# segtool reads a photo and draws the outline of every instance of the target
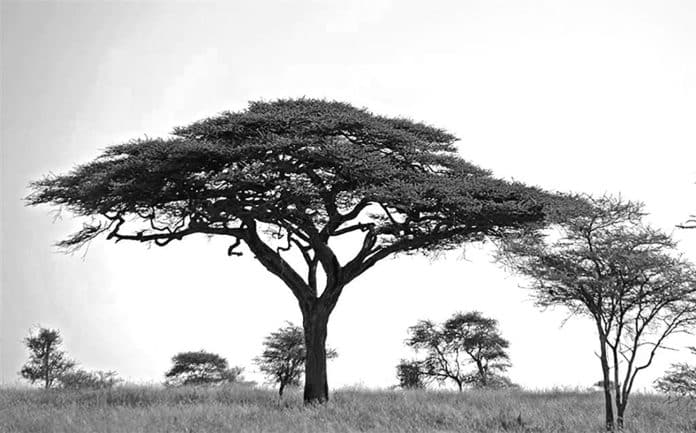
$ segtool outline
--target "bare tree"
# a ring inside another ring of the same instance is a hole
[[[644,212],[641,204],[614,197],[607,196],[593,200],[596,209],[591,215],[572,218],[558,230],[542,235],[538,234],[510,239],[504,242],[500,258],[516,271],[531,278],[530,286],[540,307],[565,306],[572,314],[591,317],[595,325],[599,341],[599,357],[603,376],[606,430],[623,429],[625,409],[637,374],[650,366],[658,350],[664,347],[667,338],[676,333],[689,331],[696,322],[696,269],[677,252],[675,242],[670,236],[643,223]],[[612,391],[616,414],[615,424]]]

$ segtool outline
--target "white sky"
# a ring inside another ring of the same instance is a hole
[[[0,383],[13,385],[26,354],[20,340],[37,324],[61,329],[68,352],[89,369],[113,369],[129,380],[160,382],[172,355],[180,351],[204,349],[224,355],[232,364],[245,366],[247,378],[262,380],[250,361],[261,352],[262,338],[288,320],[299,322],[300,312],[288,289],[249,257],[227,258],[225,241],[192,238],[162,249],[124,243],[93,242],[86,256],[57,254],[51,245],[79,227],[67,214],[54,223],[50,208],[23,208],[28,182],[50,172],[60,173],[97,156],[104,147],[143,135],[154,136],[223,110],[241,110],[251,100],[306,96],[342,100],[384,115],[401,115],[448,129],[459,137],[461,155],[498,175],[555,190],[595,193],[613,192],[645,202],[654,223],[668,230],[696,211],[696,2],[668,0],[640,1],[401,1],[243,1],[219,3],[2,2],[2,239],[0,334]],[[574,318],[561,328],[564,312],[541,312],[532,305],[517,279],[491,263],[485,249],[468,247],[465,260],[459,252],[433,262],[419,256],[384,261],[346,288],[329,324],[329,344],[341,354],[329,367],[329,385],[391,386],[396,382],[394,365],[410,354],[403,344],[407,327],[424,318],[443,320],[456,311],[480,310],[500,321],[503,335],[511,341],[512,379],[526,387],[586,386],[600,379],[592,325]],[[638,385],[645,387],[671,362],[687,358],[684,352],[663,352]],[[696,261],[696,231],[677,231],[683,250]],[[696,344],[693,338],[674,342]]]

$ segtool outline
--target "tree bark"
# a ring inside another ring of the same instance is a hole
[[[607,356],[606,345],[606,338],[602,333],[600,324],[597,324],[600,340],[600,359],[603,376],[603,387],[605,403],[605,427],[606,431],[610,432],[614,431],[614,422],[612,396],[610,384],[610,370]]]
[[[620,431],[623,430],[624,426],[624,414],[626,406],[627,401],[625,398],[617,408],[617,417],[616,421],[617,425],[617,429]]]
[[[327,326],[330,311],[319,302],[315,302],[307,311],[303,311],[303,324],[305,336],[306,355],[305,366],[305,376],[304,399],[305,404],[310,403],[323,403],[329,400],[328,389],[326,359],[326,348]]]
[[[482,386],[485,387],[487,386],[487,377],[486,370],[483,365],[480,359],[475,360],[477,367]]]

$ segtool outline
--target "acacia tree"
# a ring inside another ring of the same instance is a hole
[[[599,356],[603,377],[606,430],[623,429],[625,409],[637,374],[650,366],[658,350],[664,346],[667,338],[675,333],[688,331],[696,322],[696,269],[677,252],[675,243],[670,236],[645,224],[642,220],[644,214],[641,204],[614,197],[606,196],[593,200],[595,208],[590,214],[571,218],[558,230],[551,233],[507,239],[501,259],[516,271],[531,278],[530,286],[539,305],[543,307],[564,306],[573,314],[591,318],[595,324],[599,341]],[[614,405],[616,410],[616,424],[614,418]]]
[[[329,317],[346,285],[386,257],[401,252],[444,250],[530,224],[539,224],[551,216],[559,203],[567,203],[566,197],[546,194],[538,189],[493,178],[490,173],[459,158],[454,143],[457,138],[443,130],[405,119],[381,117],[344,103],[301,99],[251,103],[245,111],[224,113],[174,130],[172,138],[142,138],[108,148],[100,157],[63,175],[50,176],[33,183],[28,205],[49,204],[65,207],[76,215],[94,218],[80,230],[58,244],[66,249],[76,248],[104,233],[109,240],[153,243],[161,247],[194,234],[230,237],[229,255],[240,255],[242,244],[271,273],[280,278],[296,297],[302,313],[307,357],[304,401],[328,400],[325,342]],[[357,241],[354,256],[339,257],[332,241],[342,235]],[[303,264],[293,268],[293,256]]]
[[[289,322],[285,326],[270,334],[264,341],[264,350],[260,357],[256,358],[255,362],[263,373],[272,381],[279,384],[279,395],[281,399],[286,386],[299,385],[299,381],[304,371],[306,355],[304,332],[302,328]],[[326,352],[327,360],[339,356],[335,350],[327,348]]]
[[[509,357],[506,351],[510,344],[500,335],[496,320],[485,317],[478,311],[466,313],[457,313],[440,325],[428,320],[420,321],[408,330],[410,335],[405,344],[419,351],[425,351],[425,359],[411,365],[420,367],[420,376],[426,379],[442,381],[450,380],[456,383],[460,392],[465,384],[483,387],[491,385],[491,379],[497,378],[496,373],[504,371],[509,367]],[[475,373],[464,367],[468,364],[475,364]],[[493,383],[500,384],[501,380],[494,380]]]
[[[219,355],[201,350],[202,351],[184,352],[176,354],[172,359],[173,367],[165,373],[166,385],[174,386],[191,385],[206,385],[237,381],[242,373],[242,369],[238,367],[228,368],[228,364],[227,360]]]
[[[61,347],[62,339],[58,330],[45,328],[41,328],[31,333],[24,341],[30,353],[29,359],[22,367],[19,374],[33,384],[38,381],[42,381],[45,389],[49,389],[56,384],[62,375],[67,373],[76,365],[75,362],[68,358]]]

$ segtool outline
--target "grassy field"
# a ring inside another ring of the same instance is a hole
[[[331,402],[324,406],[304,407],[299,393],[289,393],[282,403],[272,391],[237,387],[202,389],[189,388],[169,389],[150,387],[122,387],[109,391],[77,391],[0,389],[0,433],[27,432],[84,433],[105,432],[124,433],[151,432],[375,432],[602,432],[602,402],[600,394],[562,391],[534,392],[517,391],[455,392],[339,390],[333,393]],[[629,405],[627,432],[661,433],[696,432],[696,407],[683,404],[668,403],[658,396],[636,395]]]

